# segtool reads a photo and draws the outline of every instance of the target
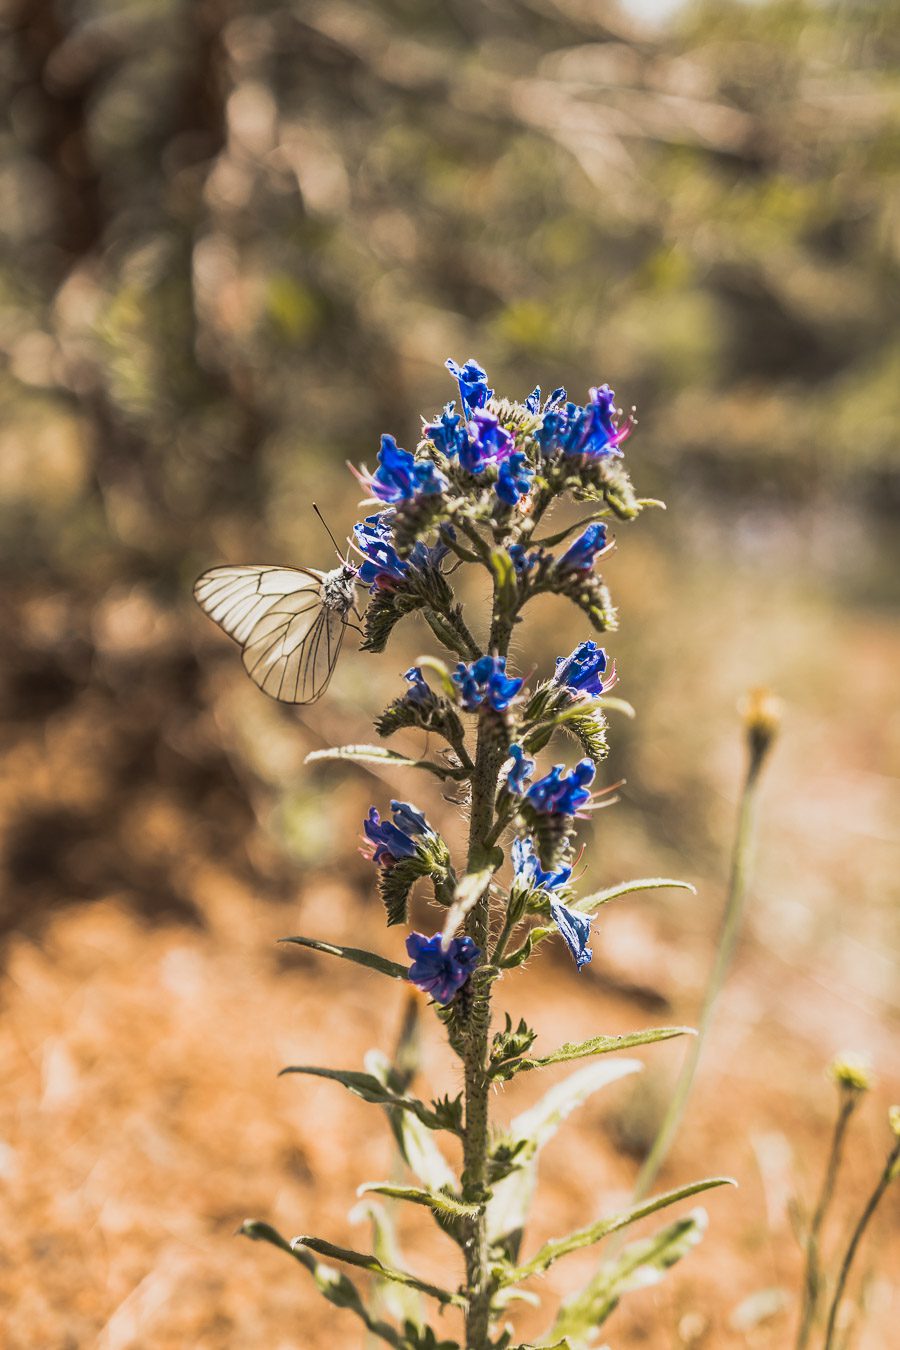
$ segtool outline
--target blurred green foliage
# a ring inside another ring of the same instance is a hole
[[[613,648],[642,724],[617,728],[615,756],[673,848],[718,848],[721,819],[706,812],[722,723],[745,685],[767,679],[807,701],[822,645],[851,611],[885,604],[896,589],[897,429],[900,335],[897,324],[900,0],[712,2],[687,7],[668,29],[649,29],[602,0],[142,0],[5,0],[0,15],[4,124],[0,139],[0,535],[20,651],[2,696],[13,719],[51,712],[92,687],[132,721],[121,757],[188,798],[218,840],[213,785],[225,770],[179,742],[179,709],[206,706],[193,653],[189,585],[200,570],[223,559],[327,563],[331,552],[308,507],[314,495],[340,535],[354,519],[356,491],[344,461],[372,461],[382,430],[410,445],[419,422],[453,393],[442,361],[476,354],[505,394],[565,382],[576,395],[607,379],[642,421],[628,452],[635,483],[673,508],[628,534],[629,564],[612,562],[626,623]],[[280,764],[274,713],[260,709],[228,760],[289,792],[298,763]],[[334,690],[339,701],[379,697],[371,663],[345,661]],[[854,735],[863,755],[888,743],[875,704]],[[552,633],[536,633],[527,661],[550,661],[559,649]],[[821,693],[819,711],[832,716],[842,685],[836,672]],[[682,735],[676,772],[664,760],[673,727]],[[139,751],[145,727],[158,725],[160,741]],[[308,829],[280,828],[302,852]],[[119,809],[115,783],[97,818]],[[625,807],[615,837],[629,849]]]

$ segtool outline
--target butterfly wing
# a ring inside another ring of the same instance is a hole
[[[297,569],[263,566],[241,566],[215,568],[199,577],[193,592],[202,609],[243,648],[243,663],[249,675],[264,692],[281,701],[299,704],[311,703],[323,693],[331,677],[343,636],[346,616],[323,603],[322,584],[324,574],[313,569]]]

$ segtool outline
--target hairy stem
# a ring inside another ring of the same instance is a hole
[[[841,1157],[847,1126],[859,1099],[859,1093],[845,1091],[842,1096],[833,1134],[828,1160],[816,1208],[811,1221],[806,1246],[806,1262],[804,1276],[803,1303],[795,1350],[806,1350],[818,1307],[821,1283],[820,1239],[822,1226],[833,1194]]]
[[[464,1061],[465,1076],[464,1199],[478,1203],[487,1190],[487,1168],[489,1137],[489,1077],[487,1069],[490,1019],[490,981],[473,981],[472,1003],[467,1018]],[[467,867],[470,872],[481,866],[493,832],[498,775],[506,753],[485,718],[479,720],[472,784],[471,811]],[[483,1211],[469,1221],[465,1251],[467,1281],[466,1350],[487,1350],[489,1343],[490,1302],[491,1294],[485,1215]],[[466,930],[486,958],[491,920],[489,888],[467,917]],[[511,631],[511,621],[497,612],[496,593],[488,651],[506,657]]]
[[[850,1270],[858,1248],[867,1227],[888,1187],[895,1178],[900,1160],[900,1139],[898,1139],[888,1156],[883,1172],[853,1232],[841,1264],[829,1313],[823,1350],[834,1350],[838,1312]]]

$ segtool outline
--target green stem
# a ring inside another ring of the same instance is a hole
[[[850,1118],[859,1099],[859,1093],[844,1091],[832,1136],[832,1141],[823,1181],[815,1211],[811,1221],[806,1247],[803,1303],[795,1350],[806,1350],[818,1306],[821,1285],[820,1236],[825,1216],[833,1195],[845,1137]]]
[[[697,1067],[712,1020],[716,1001],[724,983],[734,950],[740,926],[752,858],[755,827],[756,793],[765,752],[756,752],[752,749],[740,802],[727,899],[714,962],[705,994],[696,1037],[691,1040],[672,1096],[658,1133],[639,1173],[633,1195],[634,1202],[640,1201],[648,1192],[663,1164],[679,1127],[691,1090]]]
[[[465,1092],[465,1114],[463,1188],[465,1201],[481,1202],[487,1189],[487,1168],[489,1137],[489,1105],[488,1044],[490,1021],[490,981],[472,981],[471,1003],[466,1020],[464,1054]],[[472,785],[471,811],[467,867],[470,872],[482,867],[493,827],[498,775],[506,753],[484,718],[479,720]],[[485,1215],[483,1211],[468,1221],[465,1247],[467,1304],[466,1323],[466,1350],[487,1350],[489,1343],[491,1284]],[[482,961],[486,961],[491,921],[489,887],[467,917],[466,931],[483,953]],[[498,613],[496,593],[487,651],[503,657],[507,655],[512,625],[511,620]]]
[[[851,1267],[860,1243],[867,1227],[888,1187],[897,1174],[897,1166],[900,1159],[900,1139],[898,1139],[888,1156],[883,1172],[853,1232],[841,1264],[829,1313],[823,1350],[833,1350],[838,1312]]]

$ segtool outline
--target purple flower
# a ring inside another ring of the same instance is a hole
[[[429,547],[417,540],[407,560],[400,558],[394,545],[391,520],[395,512],[388,510],[367,517],[354,525],[357,551],[365,558],[358,572],[359,579],[370,587],[371,592],[397,590],[408,577],[411,571],[420,571],[428,566],[436,567],[448,552],[448,546],[440,536],[435,545]],[[449,531],[451,527],[445,525],[442,530]]]
[[[551,914],[573,957],[580,972],[584,965],[591,961],[592,953],[588,943],[590,938],[591,920],[589,916],[569,908],[554,897],[550,897]]]
[[[514,869],[515,880],[520,881],[530,889],[551,891],[565,885],[571,876],[573,868],[565,865],[561,866],[555,871],[546,871],[542,869],[531,838],[527,837],[514,839],[511,849],[511,857]]]
[[[410,982],[442,1004],[448,1004],[477,967],[481,952],[469,936],[455,937],[444,951],[441,934],[436,934],[429,938],[418,932],[412,932],[406,940],[406,950],[412,961],[408,976]]]
[[[367,517],[353,526],[357,549],[365,559],[359,569],[359,579],[374,590],[393,590],[404,578],[409,570],[409,563],[401,559],[394,548],[389,518],[392,512],[381,512]]]
[[[540,410],[540,405],[541,389],[539,385],[534,388],[530,395],[525,400],[524,405],[528,412],[537,415]]]
[[[603,694],[615,684],[616,678],[614,666],[605,681],[602,676],[607,669],[608,661],[605,650],[590,640],[578,645],[568,657],[557,658],[555,672],[551,684],[574,693],[595,696]]]
[[[474,358],[470,357],[462,368],[451,358],[445,362],[446,367],[457,381],[462,404],[470,409],[482,408],[493,395],[494,390],[488,387],[486,372]]]
[[[408,703],[418,706],[421,706],[433,700],[433,694],[423,675],[420,667],[414,666],[406,671],[404,675],[410,686],[404,697]]]
[[[589,400],[584,407],[570,401],[560,407],[566,391],[557,389],[545,405],[543,423],[534,436],[546,456],[558,449],[567,455],[577,455],[595,458],[621,454],[620,446],[630,433],[633,424],[631,418],[621,429],[616,423],[615,395],[607,384],[589,390]]]
[[[467,425],[467,436],[459,451],[459,458],[461,466],[471,473],[478,474],[482,472],[486,464],[498,462],[507,458],[512,454],[514,443],[513,439],[507,431],[501,427],[495,414],[485,411],[475,411]]]
[[[377,808],[371,807],[364,824],[364,833],[372,848],[371,861],[389,868],[401,859],[416,856],[415,836],[434,835],[433,831],[422,813],[408,803],[392,801],[391,805],[394,821],[382,821]]]
[[[469,664],[460,662],[452,676],[460,691],[460,700],[464,709],[470,712],[477,710],[485,702],[496,711],[505,711],[522,686],[523,679],[506,676],[506,658],[489,656],[484,656]]]
[[[563,777],[564,765],[554,765],[549,774],[534,782],[528,790],[526,799],[534,811],[541,814],[572,816],[590,799],[589,785],[593,780],[596,770],[592,759],[585,758],[578,763],[568,776]]]
[[[522,451],[513,454],[500,465],[495,491],[498,497],[504,502],[512,506],[516,505],[521,498],[529,492],[534,472],[528,465],[527,457]]]
[[[393,436],[386,434],[382,436],[378,459],[379,468],[373,474],[355,471],[360,483],[378,499],[391,504],[412,499],[420,495],[437,495],[450,485],[431,460],[420,459],[398,446]]]
[[[589,525],[560,558],[557,565],[560,570],[587,571],[593,567],[595,557],[607,547],[607,527],[602,521]]]

